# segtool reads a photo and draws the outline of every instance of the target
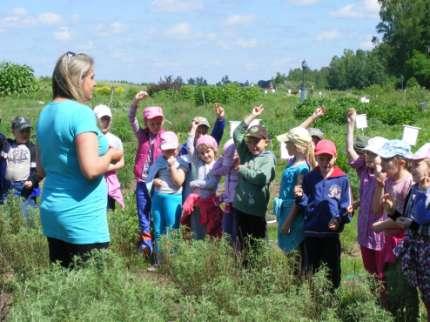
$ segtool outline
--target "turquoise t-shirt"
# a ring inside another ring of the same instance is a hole
[[[81,172],[75,146],[75,139],[80,133],[93,132],[98,136],[99,155],[104,155],[108,149],[108,142],[97,126],[95,115],[89,107],[72,100],[66,100],[61,102],[51,102],[44,107],[39,117],[37,125],[37,140],[40,153],[40,161],[46,175],[42,193],[40,209],[41,221],[44,234],[48,237],[55,238],[73,244],[83,244],[102,243],[110,241],[107,219],[107,187],[103,175],[91,181],[86,179]]]
[[[280,248],[286,252],[296,249],[304,239],[304,227],[303,229],[304,222],[303,213],[299,213],[295,220],[291,226],[291,230],[289,234],[283,234],[281,231],[282,226],[290,211],[294,206],[295,202],[294,191],[294,186],[296,185],[298,176],[307,174],[310,170],[310,168],[308,164],[304,162],[296,164],[288,164],[284,171],[282,176],[278,201],[279,205],[277,212],[278,230],[278,244]]]

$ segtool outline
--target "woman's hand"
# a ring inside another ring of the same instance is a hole
[[[287,235],[288,234],[291,232],[291,220],[289,220],[289,217],[287,217],[282,226],[281,231],[282,233]]]

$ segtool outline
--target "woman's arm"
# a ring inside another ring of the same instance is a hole
[[[123,157],[123,153],[121,150],[110,148],[105,155],[101,156],[98,155],[98,143],[96,134],[92,132],[86,132],[78,135],[75,140],[77,155],[82,174],[84,175],[84,177],[90,180],[94,179],[108,171],[109,165],[113,162],[117,162]]]
[[[113,164],[109,164],[108,171],[115,171],[120,169],[124,167],[125,163],[124,158],[124,154],[119,161]]]

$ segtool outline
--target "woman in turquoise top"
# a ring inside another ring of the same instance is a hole
[[[45,178],[40,207],[40,213],[43,232],[48,239],[50,261],[54,262],[59,261],[62,266],[69,267],[73,262],[73,256],[83,256],[94,249],[107,248],[110,240],[107,221],[106,204],[107,189],[103,176],[110,166],[121,159],[122,151],[108,147],[107,141],[97,126],[95,116],[90,107],[83,103],[90,101],[95,84],[93,64],[93,59],[85,54],[76,54],[69,51],[58,59],[52,76],[53,100],[45,106],[40,114],[37,125],[38,159],[38,171],[40,176]]]
[[[274,199],[274,210],[277,217],[278,225],[278,245],[283,251],[288,252],[299,248],[304,238],[303,223],[303,214],[299,212],[295,205],[294,189],[296,185],[300,185],[304,175],[310,171],[316,164],[313,152],[314,148],[312,143],[312,139],[307,130],[301,127],[295,127],[285,134],[278,136],[278,140],[287,146],[288,154],[293,157],[289,161],[287,166],[284,171],[282,176],[279,197]]]

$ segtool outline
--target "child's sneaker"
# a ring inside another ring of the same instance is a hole
[[[148,272],[157,272],[159,270],[160,266],[159,264],[154,264],[150,266],[147,269]]]

